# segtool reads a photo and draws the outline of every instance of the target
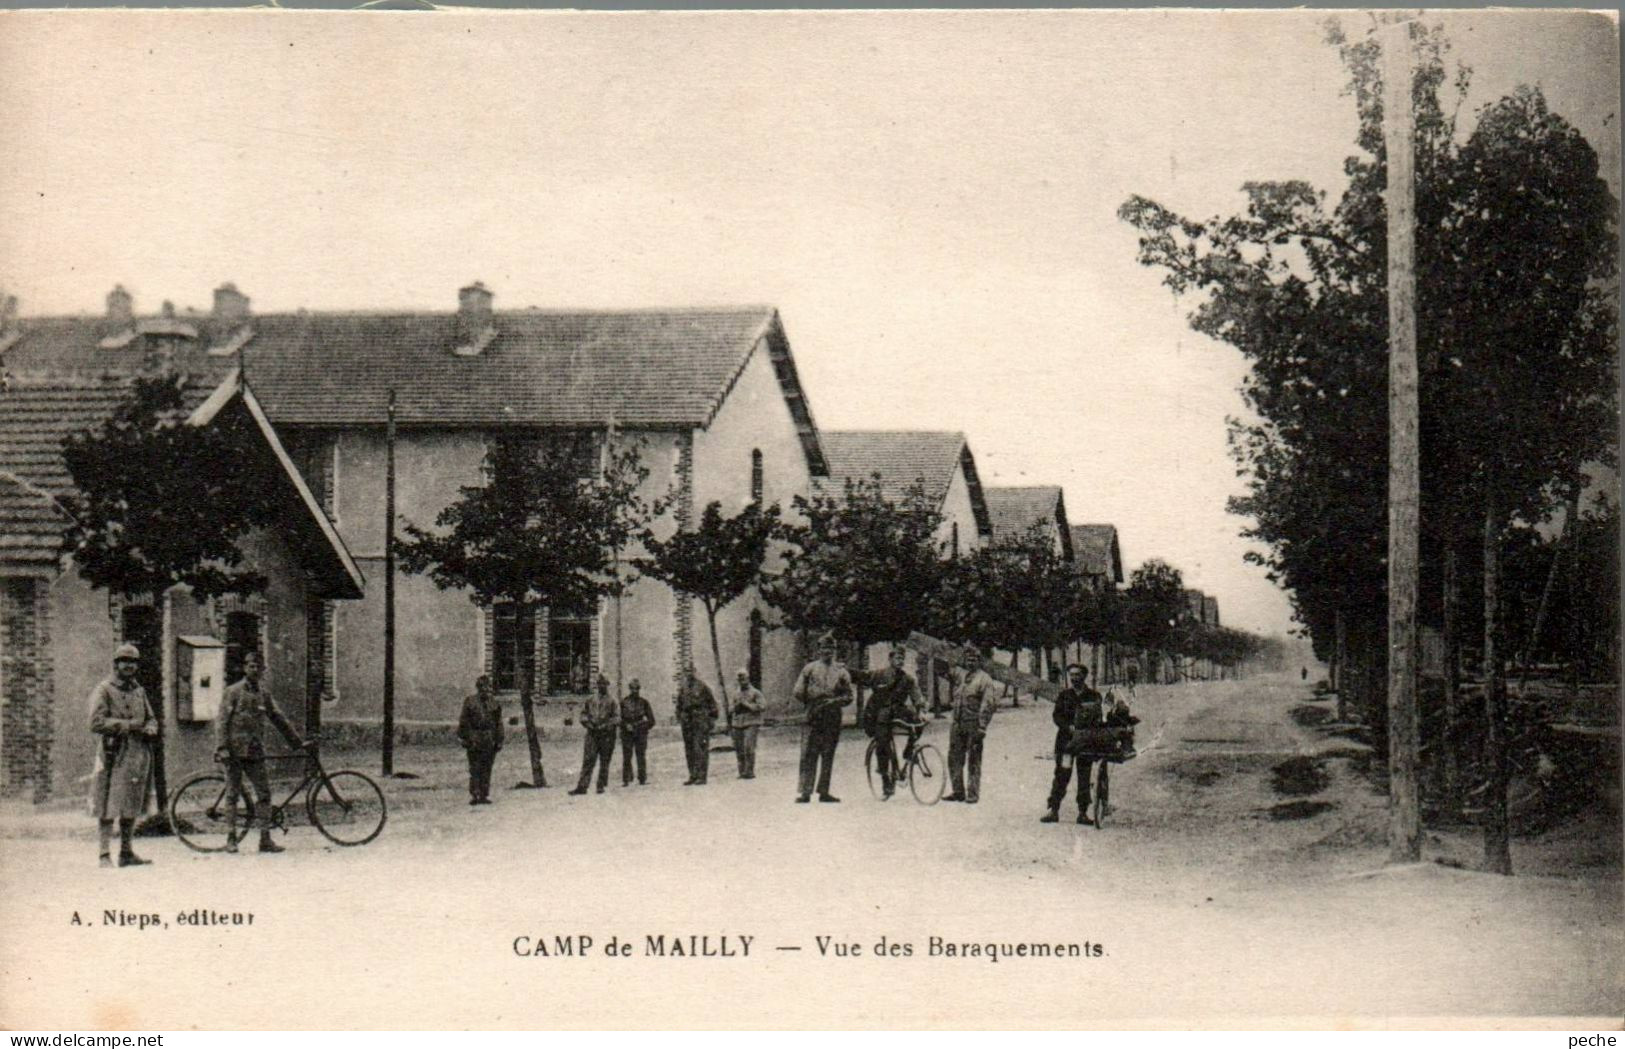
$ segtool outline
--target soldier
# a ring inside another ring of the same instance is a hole
[[[876,744],[876,753],[883,784],[882,801],[893,795],[898,774],[898,764],[894,736],[894,722],[901,721],[911,724],[921,721],[922,698],[916,682],[905,670],[907,650],[899,644],[890,650],[887,668],[863,676],[863,682],[873,689],[863,717],[864,727]],[[910,744],[917,736],[917,732],[911,731]]]
[[[957,689],[953,708],[948,761],[953,790],[942,800],[974,804],[978,802],[983,747],[986,733],[995,709],[1000,687],[982,668],[983,656],[976,648],[967,648],[964,653],[962,678]]]
[[[708,778],[710,735],[720,711],[713,694],[698,678],[692,665],[685,668],[683,682],[675,702],[676,715],[682,730],[689,776],[684,785],[704,785]]]
[[[470,805],[489,804],[491,775],[496,755],[504,743],[504,730],[501,705],[494,697],[491,677],[483,675],[476,680],[476,693],[465,698],[456,734],[468,754]]]
[[[609,680],[601,674],[596,681],[596,695],[588,699],[581,712],[581,721],[585,732],[584,736],[582,766],[577,786],[568,793],[572,795],[585,795],[596,764],[597,774],[596,793],[605,793],[618,728],[620,721],[618,703],[609,696]]]
[[[286,850],[272,842],[270,819],[272,804],[263,738],[265,724],[268,719],[292,746],[303,748],[306,744],[280,712],[269,694],[262,689],[263,659],[257,651],[249,650],[243,658],[243,678],[225,690],[218,715],[216,760],[224,763],[226,769],[228,826],[227,852],[235,853],[242,838],[237,829],[237,811],[245,777],[253,788],[260,829],[258,852],[279,853]]]
[[[628,694],[622,699],[620,707],[620,729],[623,760],[623,786],[633,783],[633,767],[635,755],[637,782],[641,785],[647,784],[646,757],[648,734],[656,722],[651,703],[640,694],[640,679],[634,678],[628,682]]]
[[[757,739],[762,720],[765,703],[762,693],[752,685],[747,670],[741,668],[737,671],[738,699],[732,714],[732,734],[734,739],[740,779],[753,779]]]
[[[833,635],[825,634],[819,641],[819,658],[807,664],[798,678],[792,694],[806,709],[806,720],[802,738],[798,803],[809,803],[815,780],[820,802],[837,803],[841,800],[830,793],[830,780],[834,755],[839,738],[842,708],[853,701],[853,683],[847,668],[835,661],[836,645]]]
[[[121,644],[114,653],[114,675],[95,686],[89,698],[90,730],[100,738],[90,800],[93,813],[98,820],[99,866],[113,867],[110,849],[113,821],[117,819],[120,839],[119,867],[142,865],[152,862],[134,854],[131,843],[134,823],[144,809],[152,758],[152,741],[160,734],[159,724],[144,690],[136,680],[140,654],[134,645]]]
[[[1074,756],[1071,747],[1073,727],[1078,718],[1080,705],[1087,703],[1098,707],[1102,702],[1102,696],[1087,684],[1088,670],[1082,664],[1074,663],[1068,666],[1069,685],[1059,693],[1055,701],[1052,717],[1057,729],[1054,746],[1055,766],[1046,812],[1039,821],[1045,823],[1056,823],[1059,819],[1059,811],[1073,773]],[[1089,802],[1090,764],[1085,762],[1080,770],[1077,789],[1080,822],[1088,822],[1085,816]]]

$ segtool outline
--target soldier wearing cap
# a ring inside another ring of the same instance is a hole
[[[705,785],[708,779],[710,736],[720,711],[713,693],[697,676],[693,666],[689,665],[684,670],[683,681],[675,701],[675,712],[682,731],[689,777],[683,785]]]
[[[144,809],[152,763],[152,744],[160,732],[159,723],[143,687],[138,683],[139,651],[131,644],[121,644],[114,653],[114,675],[95,686],[89,698],[91,732],[100,737],[90,802],[98,823],[99,859],[101,867],[113,867],[110,849],[113,821],[117,819],[120,839],[119,868],[150,863],[133,852],[131,841],[134,823]]]
[[[1045,812],[1039,822],[1058,823],[1060,810],[1076,765],[1078,770],[1077,797],[1079,823],[1092,823],[1088,815],[1092,762],[1075,758],[1071,745],[1073,730],[1085,705],[1093,708],[1093,721],[1101,721],[1099,710],[1104,698],[1088,684],[1088,669],[1080,663],[1071,663],[1068,668],[1069,684],[1056,696],[1052,717],[1057,729],[1054,747],[1055,766]]]
[[[263,658],[257,650],[249,650],[243,657],[243,678],[225,689],[216,723],[217,743],[216,760],[224,763],[226,772],[228,825],[227,852],[238,852],[238,844],[247,834],[238,832],[237,812],[245,778],[254,791],[255,820],[260,828],[258,851],[262,853],[279,853],[285,851],[272,840],[270,818],[272,799],[266,763],[264,727],[268,720],[292,746],[299,748],[307,745],[278,709],[269,693],[262,688]]]
[[[752,685],[748,670],[741,668],[737,672],[738,699],[732,710],[732,733],[735,744],[739,779],[754,779],[754,773],[757,741],[766,702],[761,692]]]
[[[646,758],[648,735],[656,720],[652,706],[641,694],[640,679],[634,678],[627,683],[628,694],[620,700],[620,729],[623,760],[622,769],[623,786],[633,783],[634,762],[635,758],[637,782],[641,785],[647,784]]]
[[[985,736],[994,712],[1000,688],[983,667],[984,655],[974,647],[964,651],[962,676],[956,691],[953,709],[948,760],[952,789],[943,801],[978,803],[983,749]]]
[[[569,794],[574,795],[586,794],[596,766],[597,772],[596,792],[602,794],[606,789],[620,720],[619,703],[609,695],[610,681],[601,673],[596,680],[596,694],[583,705],[580,718],[584,731],[582,764],[577,785]]]
[[[905,670],[907,651],[902,645],[894,645],[889,654],[887,667],[873,673],[863,674],[861,680],[872,689],[869,701],[863,711],[863,726],[876,745],[876,754],[883,785],[882,800],[888,799],[893,795],[899,772],[893,729],[900,723],[909,728],[909,746],[918,738],[917,726],[921,724],[922,697],[914,678]]]
[[[792,694],[806,709],[806,721],[802,738],[798,803],[808,803],[815,784],[821,802],[833,803],[841,800],[830,793],[830,780],[834,755],[839,738],[842,708],[853,701],[853,682],[846,667],[836,662],[836,644],[833,635],[825,634],[819,640],[819,658],[807,664],[796,681]]]

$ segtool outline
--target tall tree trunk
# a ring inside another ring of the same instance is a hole
[[[731,704],[726,685],[726,679],[721,661],[716,622],[717,609],[708,601],[702,602],[706,612],[710,634],[710,643],[719,686],[722,696],[722,704],[726,727],[731,735],[732,725],[732,713]]]
[[[1347,627],[1343,611],[1339,608],[1334,613],[1334,641],[1332,683],[1336,697],[1336,716],[1339,723],[1348,722],[1348,672]]]
[[[1443,671],[1443,709],[1444,721],[1439,745],[1443,806],[1448,813],[1458,813],[1460,805],[1460,759],[1457,743],[1460,734],[1459,687],[1460,640],[1459,633],[1459,612],[1460,590],[1458,551],[1453,528],[1447,530],[1444,554],[1442,595],[1444,664]]]
[[[1501,522],[1493,476],[1486,485],[1483,543],[1483,562],[1484,640],[1483,667],[1486,712],[1485,757],[1490,776],[1484,832],[1484,865],[1486,871],[1506,875],[1512,874],[1509,834],[1508,793],[1509,772],[1507,729],[1507,701],[1499,638],[1501,556],[1500,552]]]
[[[533,696],[534,686],[534,659],[529,664],[520,667],[520,703],[525,728],[532,779],[525,786],[538,789],[547,787],[543,765],[539,731],[536,720]]]

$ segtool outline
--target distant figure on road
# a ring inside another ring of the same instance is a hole
[[[620,731],[621,735],[623,786],[633,783],[633,770],[635,757],[637,782],[642,785],[647,783],[646,755],[648,735],[656,721],[651,704],[641,695],[639,679],[633,678],[628,683],[628,693],[620,702]]]
[[[982,667],[984,656],[973,647],[964,650],[962,679],[957,690],[953,709],[948,762],[953,791],[942,800],[974,804],[978,802],[983,748],[986,733],[995,709],[1000,687]]]
[[[90,697],[89,730],[99,737],[91,795],[92,811],[98,821],[100,867],[113,867],[110,849],[113,821],[118,820],[120,840],[119,867],[151,863],[133,853],[131,842],[134,824],[144,808],[152,761],[151,741],[159,735],[159,726],[143,687],[138,683],[139,653],[134,645],[122,644],[115,650],[112,676],[95,686]]]
[[[1087,684],[1088,669],[1078,662],[1068,666],[1068,685],[1057,696],[1052,714],[1057,730],[1054,744],[1055,766],[1045,814],[1039,820],[1044,823],[1056,823],[1072,776],[1075,760],[1071,745],[1074,726],[1081,704],[1101,705],[1103,700],[1100,694]],[[1085,818],[1089,801],[1090,788],[1089,765],[1085,763],[1078,778],[1077,795],[1080,822],[1087,822]]]
[[[713,693],[696,675],[691,664],[684,670],[684,680],[675,702],[676,715],[682,730],[689,776],[684,785],[704,785],[708,778],[710,736],[720,711]]]
[[[491,774],[495,759],[504,742],[504,731],[501,705],[494,695],[491,677],[482,674],[476,681],[476,693],[465,698],[458,723],[457,736],[466,752],[469,766],[469,781],[470,805],[490,804]]]
[[[907,651],[901,644],[890,649],[887,668],[863,675],[862,682],[873,690],[863,713],[863,727],[876,744],[876,752],[883,783],[882,801],[893,795],[898,774],[898,764],[894,736],[894,721],[917,722],[921,719],[922,698],[916,682],[905,670]]]
[[[1138,664],[1130,663],[1126,669],[1125,683],[1130,695],[1134,695],[1136,690],[1139,674]]]
[[[804,667],[793,688],[793,696],[805,709],[807,721],[803,730],[797,803],[808,803],[815,784],[821,802],[836,803],[841,800],[830,793],[832,765],[841,727],[842,708],[853,701],[853,681],[846,667],[836,662],[836,644],[833,635],[825,634],[819,641],[819,657]]]
[[[226,852],[235,852],[246,832],[238,834],[236,816],[245,777],[253,788],[260,830],[258,852],[279,853],[285,850],[272,841],[270,818],[272,799],[267,771],[263,736],[266,722],[273,724],[287,741],[296,748],[305,746],[304,742],[278,709],[270,695],[261,688],[263,658],[257,650],[248,650],[243,659],[243,678],[225,690],[217,717],[217,760],[223,761],[226,769],[228,826]]]
[[[1300,678],[1303,682],[1307,680],[1307,675],[1308,671],[1305,665],[1301,670]]]
[[[588,699],[581,712],[581,721],[585,731],[583,747],[582,767],[576,788],[567,793],[584,796],[596,765],[597,771],[596,792],[601,794],[606,790],[619,721],[619,704],[609,696],[609,680],[601,674],[597,679],[595,695]]]
[[[735,745],[739,779],[753,779],[758,734],[763,718],[765,703],[762,693],[752,685],[747,669],[739,669],[736,675],[738,690],[738,700],[732,712],[732,733]]]

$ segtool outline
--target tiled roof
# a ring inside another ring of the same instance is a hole
[[[1071,526],[1071,533],[1074,556],[1079,569],[1086,574],[1103,576],[1115,583],[1122,583],[1124,579],[1116,527],[1109,524],[1082,524]]]
[[[1058,486],[1011,486],[1007,487],[986,487],[985,495],[992,519],[994,538],[999,539],[1020,535],[1040,523],[1054,526],[1065,556],[1070,560],[1073,555],[1071,535],[1066,523],[1062,489]]]
[[[476,355],[458,357],[456,313],[306,313],[253,315],[243,350],[247,379],[275,424],[382,424],[389,389],[395,389],[400,424],[598,426],[611,417],[624,426],[706,426],[758,344],[765,338],[782,388],[802,430],[815,475],[823,473],[815,429],[775,309],[758,307],[581,312],[531,310],[494,312],[495,337]],[[121,350],[102,348],[102,340],[119,341],[102,318],[24,318],[20,338],[6,353],[7,368],[17,374],[130,372],[141,367],[144,340],[130,339]],[[209,345],[231,344],[233,333],[211,331],[209,314],[180,316],[199,330],[197,340],[179,340],[178,366],[220,378],[237,363],[235,355],[210,356]]]
[[[70,518],[49,494],[11,474],[0,472],[0,569],[55,573],[58,566],[63,531]]]
[[[926,498],[939,506],[946,497],[956,469],[963,469],[981,536],[990,535],[991,522],[971,452],[964,434],[956,431],[899,431],[867,430],[859,431],[822,431],[819,440],[830,470],[826,492],[838,489],[847,480],[865,480],[878,473],[884,493],[893,500],[903,497],[915,484],[923,482]]]
[[[63,528],[69,519],[57,501],[73,493],[73,485],[61,452],[64,437],[92,430],[110,418],[127,395],[126,377],[70,375],[47,379],[17,379],[0,393],[0,475],[9,485],[0,489],[0,559],[11,565],[26,559],[38,566],[54,565]],[[185,390],[184,404],[193,411],[208,403],[223,404],[239,391],[229,373],[217,383],[194,381]],[[294,513],[289,524],[294,528],[321,530],[326,521],[308,521]],[[334,534],[332,557],[350,571],[349,556]],[[294,472],[289,481],[296,490],[302,483]],[[335,596],[351,596],[343,586],[335,589]],[[358,586],[348,588],[359,596]]]

